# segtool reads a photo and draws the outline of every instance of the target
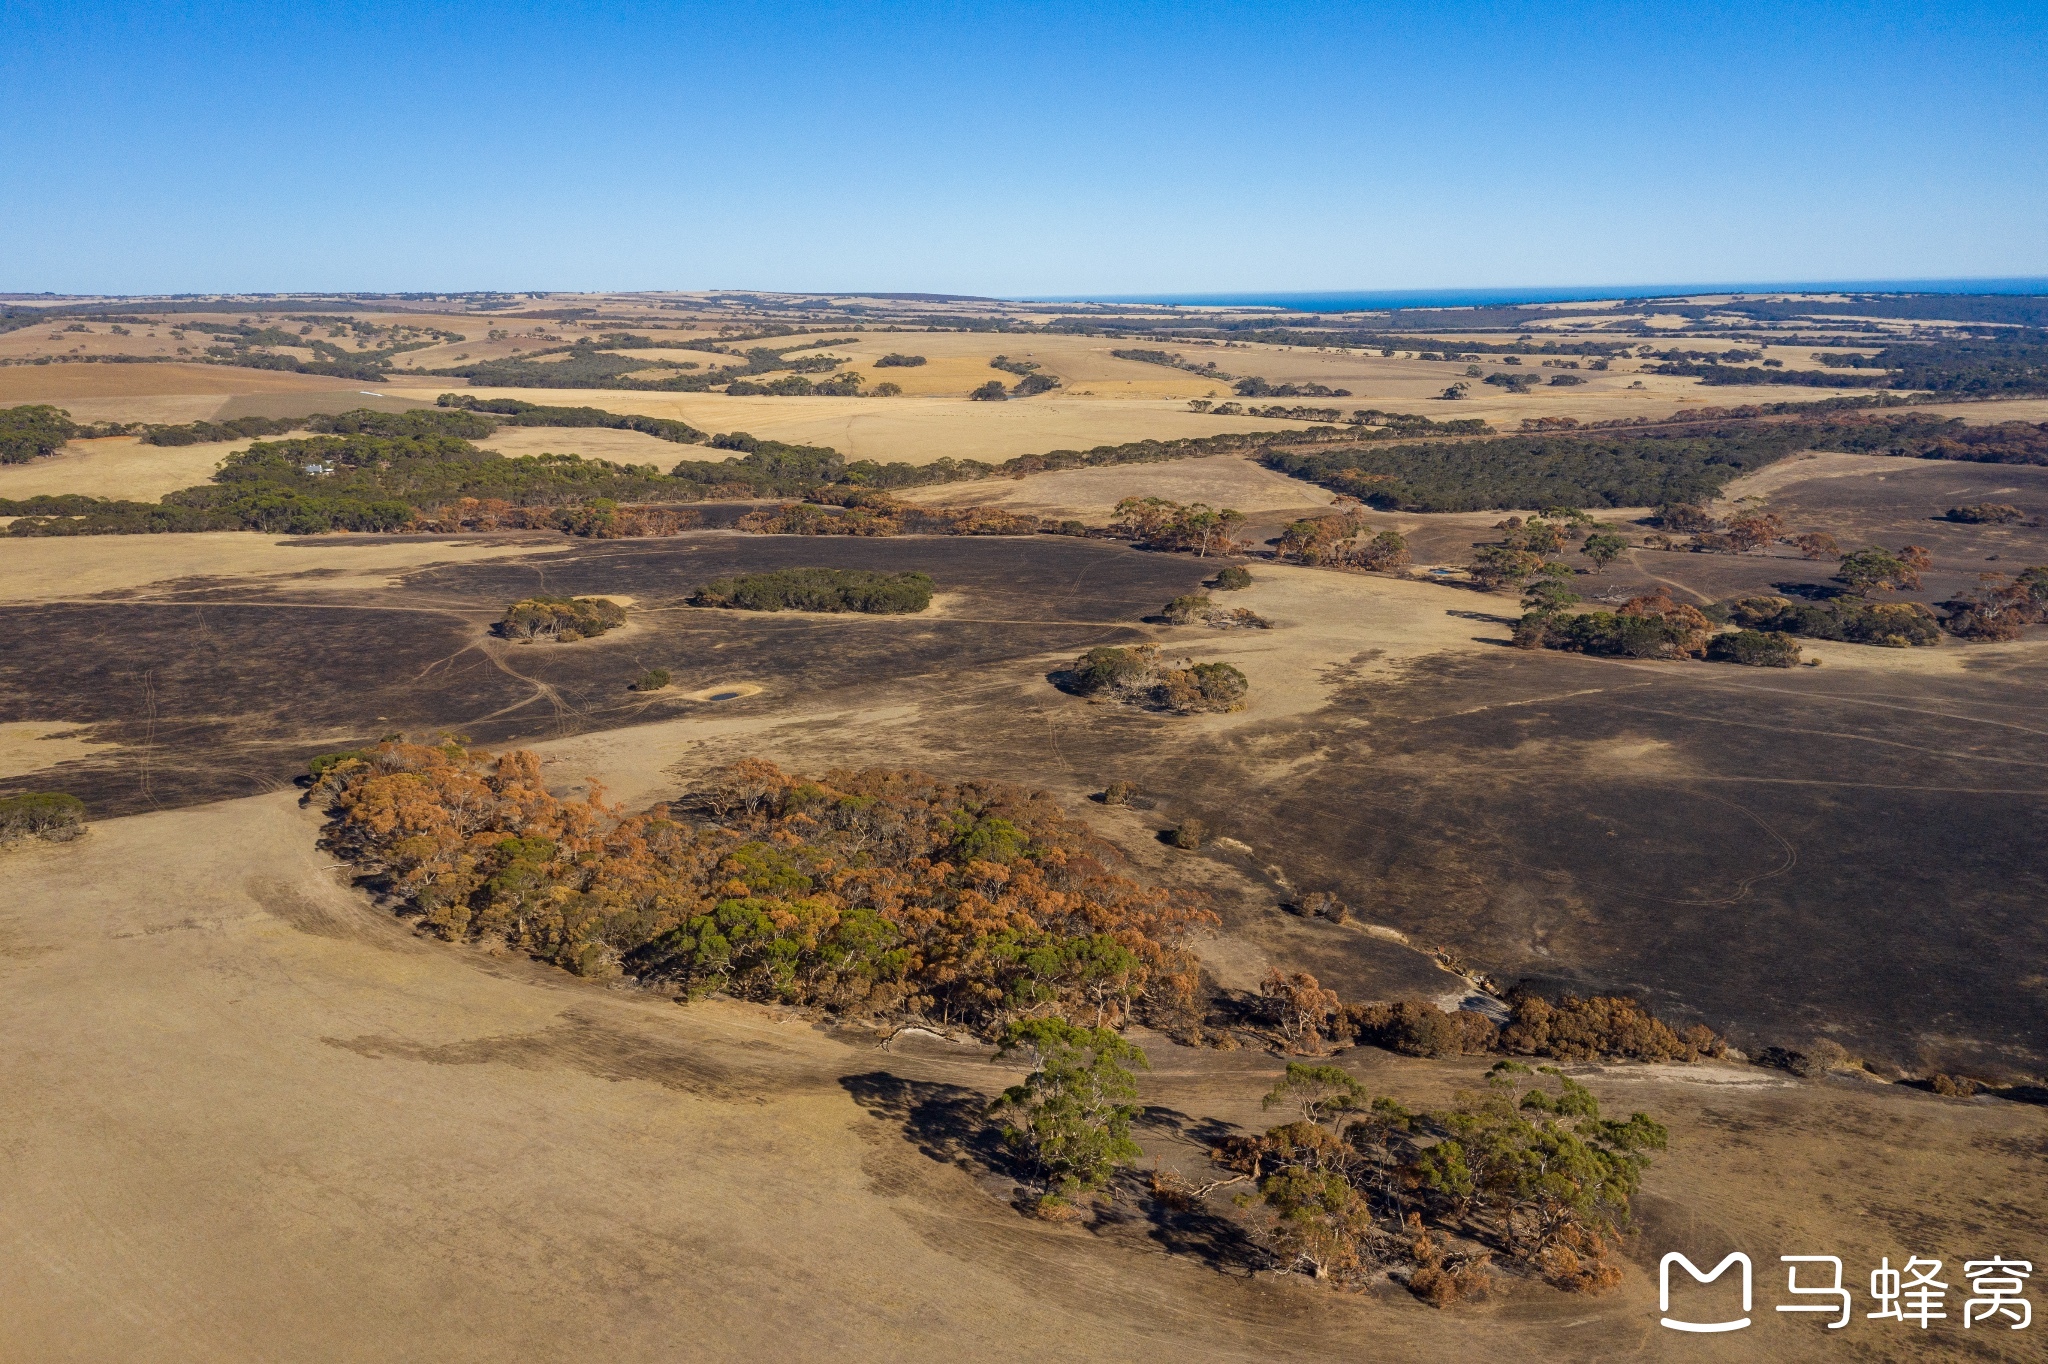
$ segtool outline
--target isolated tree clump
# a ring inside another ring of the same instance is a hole
[[[1872,546],[1842,555],[1835,578],[1848,592],[1865,597],[1875,591],[1918,590],[1921,584],[1919,573],[1931,565],[1931,557],[1924,547],[1908,545],[1895,552]]]
[[[1192,663],[1186,668],[1173,668],[1163,661],[1157,645],[1103,646],[1087,651],[1065,670],[1065,684],[1081,694],[1181,714],[1243,710],[1249,691],[1248,680],[1235,666],[1223,663]]]
[[[1949,507],[1944,514],[1945,519],[1954,522],[1969,524],[2009,524],[2024,519],[2025,514],[2019,507],[2009,504],[1987,504]]]
[[[827,1009],[846,1017],[920,1017],[997,1036],[1013,1018],[1058,1016],[1093,1026],[1121,1026],[1139,1007],[1158,1020],[1180,1018],[1191,1008],[1199,972],[1188,935],[1216,921],[1193,893],[1149,887],[1112,869],[1122,858],[1043,793],[987,781],[950,782],[908,769],[837,769],[808,780],[756,759],[733,764],[684,801],[629,815],[594,789],[577,801],[551,795],[531,752],[492,755],[451,742],[436,747],[386,741],[330,767],[311,793],[330,810],[325,844],[441,937],[499,942],[589,977],[626,974],[687,999],[713,994]]]
[[[76,797],[62,792],[29,792],[0,798],[0,844],[31,838],[54,842],[70,841],[86,831],[85,804]]]
[[[1628,541],[1618,534],[1603,532],[1588,535],[1580,547],[1583,554],[1594,563],[1596,570],[1602,572],[1629,548]]]
[[[605,598],[579,598],[539,596],[517,601],[509,607],[495,628],[502,637],[521,642],[547,641],[561,643],[596,637],[626,622],[625,608]]]
[[[839,613],[902,614],[921,612],[929,607],[933,591],[933,579],[921,572],[887,572],[822,568],[792,568],[716,579],[699,587],[688,600],[690,605],[762,611],[796,610]]]
[[[1246,518],[1233,508],[1215,509],[1203,503],[1182,504],[1156,497],[1130,497],[1118,502],[1112,517],[1112,529],[1147,548],[1194,552],[1201,558],[1210,553],[1236,553],[1245,547],[1236,537]]]
[[[909,367],[924,366],[928,362],[925,356],[891,352],[877,359],[874,363],[876,368]]]
[[[1176,625],[1200,624],[1223,629],[1243,628],[1262,629],[1270,628],[1270,622],[1247,608],[1231,608],[1216,604],[1207,592],[1189,594],[1175,598],[1166,605],[1161,614],[1168,623]]]
[[[1286,526],[1276,546],[1276,558],[1317,566],[1355,568],[1389,573],[1405,567],[1411,562],[1407,541],[1397,532],[1387,529],[1373,534],[1361,513],[1353,511],[1295,521]]]
[[[1219,570],[1211,582],[1211,588],[1220,591],[1233,591],[1245,589],[1251,586],[1253,579],[1247,568],[1239,565],[1229,565]]]

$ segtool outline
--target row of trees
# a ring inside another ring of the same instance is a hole
[[[1044,532],[1086,534],[1086,528],[1076,520],[1057,525],[999,508],[978,506],[926,507],[893,499],[885,494],[857,490],[815,494],[820,502],[786,504],[745,514],[736,525],[746,533],[793,535],[841,535],[881,537],[909,534],[958,535],[1030,535]]]
[[[497,419],[497,424],[525,427],[593,428],[631,430],[675,443],[696,444],[708,440],[707,434],[684,421],[633,413],[616,413],[595,407],[543,405],[512,399],[477,398],[468,394],[439,394],[437,406],[489,414]]]
[[[1274,383],[1256,376],[1237,379],[1232,390],[1241,398],[1298,398],[1302,397],[1321,398],[1353,396],[1349,389],[1335,388],[1312,382],[1300,383]]]
[[[1290,1063],[1262,1103],[1292,1116],[1259,1136],[1227,1136],[1212,1151],[1225,1176],[1200,1185],[1171,1170],[1153,1169],[1149,1192],[1168,1208],[1195,1209],[1223,1189],[1247,1186],[1225,1218],[1251,1216],[1253,1234],[1280,1267],[1345,1286],[1359,1286],[1392,1269],[1418,1297],[1439,1307],[1489,1291],[1496,1254],[1570,1291],[1600,1291],[1620,1282],[1615,1256],[1652,1155],[1668,1147],[1668,1130],[1644,1113],[1608,1120],[1590,1090],[1555,1069],[1502,1060],[1488,1072],[1482,1089],[1458,1091],[1445,1108],[1415,1110],[1371,1091],[1338,1066]],[[1037,1214],[1060,1220],[1076,1215],[1076,1204],[1142,1155],[1131,1131],[1142,1111],[1134,1072],[1150,1068],[1144,1053],[1111,1030],[1048,1018],[1014,1022],[1003,1034],[997,1060],[1027,1054],[1035,1068],[991,1105],[990,1116],[1040,1181]]]
[[[2011,463],[2048,463],[2048,424],[2008,423],[1984,427],[1922,414],[1855,414],[1817,419],[1767,421],[1744,418],[1680,424],[1659,431],[1638,427],[1530,433],[1455,443],[1369,445],[1331,442],[1312,449],[1287,448],[1289,442],[1273,441],[1260,457],[1267,466],[1353,496],[1382,509],[1461,511],[1534,506],[1613,507],[1708,503],[1729,480],[1806,449]]]
[[[1159,349],[1137,348],[1112,349],[1111,354],[1117,358],[1181,369],[1220,382],[1230,382],[1236,377],[1219,369],[1213,360],[1194,362],[1179,353]]]
[[[1225,606],[1217,603],[1208,592],[1197,592],[1173,598],[1160,614],[1167,623],[1175,625],[1199,624],[1222,629],[1248,628],[1253,629],[1268,629],[1271,623],[1248,608]]]
[[[1684,547],[1692,552],[1744,554],[1776,544],[1788,544],[1808,560],[1839,559],[1843,556],[1835,539],[1825,532],[1792,532],[1777,514],[1757,508],[1747,509],[1730,518],[1725,524],[1700,507],[1692,504],[1668,504],[1659,508],[1653,520],[1664,529],[1692,532]],[[1652,548],[1678,548],[1666,537],[1652,537]]]

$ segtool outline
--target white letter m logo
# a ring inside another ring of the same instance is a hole
[[[1740,1252],[1729,1253],[1711,1272],[1704,1273],[1683,1254],[1672,1252],[1662,1256],[1659,1269],[1660,1300],[1661,1324],[1670,1329],[1695,1333],[1719,1333],[1745,1328],[1751,1324],[1748,1314],[1752,1306],[1752,1265],[1748,1256]],[[1741,1306],[1745,1315],[1738,1319],[1707,1323],[1699,1323],[1673,1319],[1670,1315],[1671,1270],[1674,1263],[1682,1266],[1695,1282],[1705,1284],[1715,1281],[1732,1265],[1739,1263],[1741,1270]]]

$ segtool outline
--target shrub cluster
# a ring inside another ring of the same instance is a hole
[[[1186,668],[1173,668],[1163,662],[1157,645],[1140,645],[1128,647],[1106,646],[1091,649],[1078,658],[1064,674],[1068,685],[1078,693],[1180,714],[1240,711],[1244,708],[1249,690],[1247,678],[1236,667],[1223,663],[1195,663]]]
[[[580,598],[536,596],[512,604],[495,628],[502,637],[522,642],[565,642],[596,637],[625,623],[626,609],[606,598]]]
[[[1705,657],[1710,661],[1728,662],[1752,666],[1788,668],[1798,665],[1802,660],[1801,648],[1792,635],[1778,631],[1765,632],[1747,629],[1714,635],[1709,641]]]
[[[1257,629],[1270,628],[1270,622],[1247,608],[1231,608],[1216,604],[1208,593],[1194,593],[1175,598],[1166,605],[1161,614],[1168,623],[1176,625],[1200,624],[1222,629],[1248,628]]]
[[[28,838],[37,838],[54,842],[70,841],[85,832],[85,805],[77,797],[61,792],[29,792],[0,798],[0,844]]]
[[[1888,647],[1930,646],[1940,642],[1940,626],[1933,611],[1915,602],[1868,602],[1846,596],[1823,601],[1797,601],[1774,595],[1753,595],[1720,604],[1730,622],[1747,630]]]
[[[1432,1057],[1492,1054],[1564,1060],[1694,1061],[1727,1054],[1727,1041],[1702,1024],[1681,1031],[1654,1017],[1640,1001],[1626,996],[1579,996],[1567,993],[1553,1000],[1528,987],[1517,987],[1507,994],[1509,1018],[1503,1025],[1474,1010],[1447,1011],[1422,998],[1346,1005],[1308,974],[1284,978],[1275,973],[1262,989],[1270,1025],[1286,1050],[1316,1052],[1328,1045],[1371,1044],[1406,1055]]]
[[[885,572],[823,568],[792,568],[716,579],[696,589],[689,599],[690,605],[764,611],[796,610],[822,612],[855,612],[875,614],[905,614],[923,611],[929,607],[933,589],[932,578],[921,572]]]
[[[1516,641],[1526,647],[1544,647],[1596,655],[1649,659],[1672,659],[1703,656],[1714,626],[1699,609],[1673,601],[1665,587],[1655,593],[1633,598],[1616,611],[1594,611],[1577,614],[1531,611],[1517,626]]]
[[[1998,504],[1988,503],[1948,508],[1944,514],[1945,519],[1954,522],[1969,524],[2009,524],[2024,519],[2025,513],[2018,507],[2011,504]]]

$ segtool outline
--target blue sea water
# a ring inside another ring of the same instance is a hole
[[[1821,281],[1458,289],[1141,295],[1081,295],[1035,298],[1031,302],[1092,302],[1195,306],[1270,307],[1303,312],[1326,313],[1399,309],[1480,307],[1618,299],[1670,298],[1704,294],[1809,292],[2048,295],[2048,276],[1974,279]]]

